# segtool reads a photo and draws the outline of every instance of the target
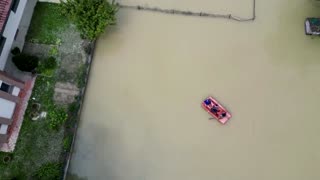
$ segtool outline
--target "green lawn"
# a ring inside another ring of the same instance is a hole
[[[36,5],[31,23],[28,34],[26,38],[28,42],[31,42],[45,44],[56,44],[60,37],[59,38],[59,33],[68,27],[70,23],[67,18],[60,13],[61,12],[59,8],[60,8],[57,4],[41,2]]]
[[[69,116],[65,124],[55,131],[50,127],[50,119],[47,118],[36,121],[32,121],[30,116],[31,110],[31,105],[35,102],[41,104],[41,111],[51,112],[56,110],[53,99],[54,87],[58,76],[57,73],[52,77],[44,77],[38,76],[33,90],[32,97],[36,100],[30,100],[24,119],[17,144],[14,153],[6,153],[0,152],[0,180],[5,179],[10,179],[14,178],[21,179],[46,179],[51,180],[60,179],[63,174],[63,166],[67,153],[70,151],[71,143],[74,133],[74,128],[77,118],[77,112],[79,108],[78,101],[70,105],[67,110]],[[11,161],[7,163],[2,162],[5,156],[11,156]],[[42,173],[46,175],[42,178],[35,178],[36,173]],[[49,170],[45,167],[50,167]]]
[[[50,118],[47,118],[36,121],[32,121],[30,115],[32,110],[31,109],[33,103],[41,103],[41,111],[45,111],[49,114],[56,111],[56,107],[60,107],[62,106],[55,105],[53,100],[54,88],[58,76],[57,72],[53,77],[44,77],[38,76],[31,97],[36,99],[34,100],[30,99],[18,140],[14,153],[4,153],[0,152],[0,180],[5,179],[17,178],[20,179],[38,179],[34,176],[39,172],[39,169],[44,169],[39,173],[44,173],[46,177],[52,175],[58,178],[39,178],[42,179],[47,179],[51,180],[60,179],[63,173],[63,166],[67,153],[70,151],[71,143],[74,133],[74,128],[77,118],[77,114],[79,107],[79,100],[69,105],[67,109],[68,117],[67,121],[62,126],[56,130],[52,129],[50,125]],[[2,159],[6,156],[10,156],[12,160],[5,164]],[[44,167],[56,168],[55,170],[49,169]],[[79,69],[79,73],[82,73],[81,69]]]
[[[57,115],[57,108],[62,108],[61,106],[55,105],[53,100],[55,83],[59,80],[59,67],[51,77],[38,76],[31,97],[36,99],[30,100],[25,115],[23,123],[14,153],[6,153],[0,152],[0,180],[5,179],[38,179],[51,180],[60,179],[63,174],[63,169],[66,156],[69,152],[74,132],[74,125],[76,123],[80,97],[72,104],[65,108],[68,115],[67,121],[54,131],[50,123],[54,118],[46,118],[36,121],[31,121],[32,103],[41,103],[41,111],[45,111],[49,114],[53,114]],[[42,3],[38,2],[33,17],[31,26],[27,37],[29,41],[37,43],[56,44],[59,39],[59,34],[66,32],[72,27],[70,21],[67,21],[66,18],[61,16],[58,4]],[[70,74],[73,78],[78,79],[82,77],[82,70],[81,68],[76,72]],[[3,159],[8,156],[11,158],[11,161],[4,163]],[[61,60],[61,57],[56,58]]]
[[[49,119],[44,119],[37,121],[31,121],[29,113],[30,115],[31,105],[34,100],[30,100],[21,131],[19,137],[16,148],[12,155],[11,153],[12,161],[6,164],[1,160],[4,158],[1,158],[0,167],[0,179],[4,179],[16,177],[26,177],[31,178],[40,167],[45,164],[53,162],[62,163],[60,159],[61,155],[63,151],[63,146],[64,128],[60,128],[59,130],[51,130],[49,127]],[[36,102],[40,102],[42,106],[41,109],[45,111],[51,109],[53,105],[53,100],[54,78],[38,77],[36,82],[32,96],[36,98]],[[1,153],[1,157],[5,155],[5,153]]]

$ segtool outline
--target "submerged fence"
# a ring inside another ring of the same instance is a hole
[[[203,12],[198,12],[188,11],[173,9],[166,9],[155,7],[151,7],[136,5],[137,6],[132,5],[128,5],[117,3],[117,5],[121,8],[126,8],[139,10],[144,11],[148,11],[161,13],[168,14],[176,15],[193,16],[205,17],[212,18],[221,18],[228,19],[241,22],[252,21],[254,21],[256,17],[256,0],[253,0],[253,8],[252,17],[250,18],[246,18],[240,17],[230,14],[219,14]]]

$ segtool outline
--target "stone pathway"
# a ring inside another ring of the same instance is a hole
[[[54,47],[54,45],[40,44],[38,44],[34,43],[26,42],[23,50],[24,53],[31,54],[40,58],[49,57],[49,52],[52,47]]]
[[[75,97],[79,95],[80,93],[80,92],[77,86],[73,84],[66,82],[68,83],[61,82],[57,82],[55,86],[54,95],[54,102],[55,100],[56,104],[67,105],[75,101]]]

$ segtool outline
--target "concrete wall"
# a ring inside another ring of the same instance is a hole
[[[0,134],[0,143],[6,143],[8,138],[8,135],[4,134]]]
[[[22,51],[25,41],[25,40],[29,27],[32,17],[34,10],[35,5],[36,7],[37,0],[27,0],[27,3],[24,9],[23,15],[18,28],[19,32],[16,37],[15,41],[13,43],[12,48],[15,47],[19,47]],[[31,77],[31,73],[23,72],[17,69],[17,68],[12,61],[12,56],[10,52],[6,63],[4,72],[5,71],[11,76],[24,82],[29,81]]]
[[[19,25],[24,12],[25,7],[27,3],[27,0],[20,0],[20,1],[15,14],[13,11],[11,11],[6,25],[3,34],[3,36],[6,37],[6,41],[0,57],[0,70],[4,70],[8,57],[12,48],[12,43],[13,45],[15,35]],[[22,49],[23,45],[21,45],[20,49]]]
[[[24,12],[18,28],[19,30],[19,32],[17,36],[15,41],[14,42],[12,47],[22,47],[20,48],[22,51],[22,48],[25,42],[25,38],[27,34],[29,27],[29,26],[31,22],[34,9],[37,2],[37,0],[28,0],[28,2],[24,10]]]

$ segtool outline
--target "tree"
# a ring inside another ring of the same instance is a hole
[[[80,33],[83,38],[91,40],[95,40],[98,36],[104,32],[107,26],[115,24],[116,20],[115,15],[118,9],[113,0],[111,4],[106,0],[66,0],[64,1],[60,0],[63,14],[67,16],[76,26]]]

